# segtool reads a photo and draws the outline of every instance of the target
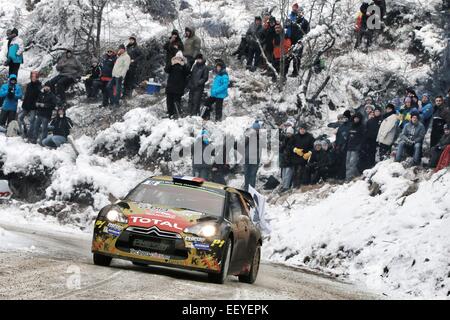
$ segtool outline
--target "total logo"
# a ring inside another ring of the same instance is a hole
[[[178,232],[182,231],[186,228],[188,224],[183,220],[179,219],[174,221],[169,221],[161,219],[152,218],[144,216],[130,216],[128,219],[129,226],[148,228],[155,226],[161,230],[174,232]]]

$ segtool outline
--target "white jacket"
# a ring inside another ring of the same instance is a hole
[[[395,113],[387,118],[381,123],[377,138],[377,142],[385,145],[390,146],[394,143],[395,136],[396,134],[398,117]]]
[[[112,76],[116,78],[121,78],[119,77],[125,78],[126,75],[129,69],[131,63],[131,59],[129,55],[126,52],[119,56],[115,63],[112,74]]]

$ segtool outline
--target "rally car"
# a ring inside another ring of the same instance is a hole
[[[123,199],[105,207],[99,213],[95,223],[92,247],[93,259],[96,265],[109,266],[113,258],[129,260],[137,265],[160,265],[204,272],[208,273],[209,280],[216,283],[224,283],[228,275],[238,276],[239,281],[252,284],[256,280],[259,268],[262,242],[261,233],[251,220],[250,216],[255,208],[255,204],[250,194],[244,191],[205,181],[203,179],[187,177],[152,177],[142,182]]]

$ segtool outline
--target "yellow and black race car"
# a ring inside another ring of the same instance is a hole
[[[257,277],[260,261],[262,241],[261,234],[250,218],[250,212],[256,206],[249,193],[214,183],[206,182],[202,179],[189,177],[152,177],[141,183],[123,199],[102,209],[96,219],[92,246],[93,258],[96,265],[109,266],[113,258],[129,260],[138,265],[161,265],[198,271],[208,272],[210,281],[223,284],[228,274],[238,276],[241,282],[254,283]]]

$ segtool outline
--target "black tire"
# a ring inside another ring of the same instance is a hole
[[[102,266],[108,266],[111,264],[112,258],[108,256],[103,255],[96,253],[94,253],[93,256],[93,260],[95,265]]]
[[[239,281],[245,283],[252,284],[256,281],[259,270],[261,253],[261,245],[257,244],[257,245],[254,256],[252,262],[251,268],[248,275],[239,275]]]
[[[208,276],[209,281],[215,283],[220,284],[224,284],[228,275],[229,265],[230,265],[232,248],[230,239],[229,238],[226,242],[225,247],[223,252],[222,263],[221,262],[222,267],[220,273],[209,273]]]

